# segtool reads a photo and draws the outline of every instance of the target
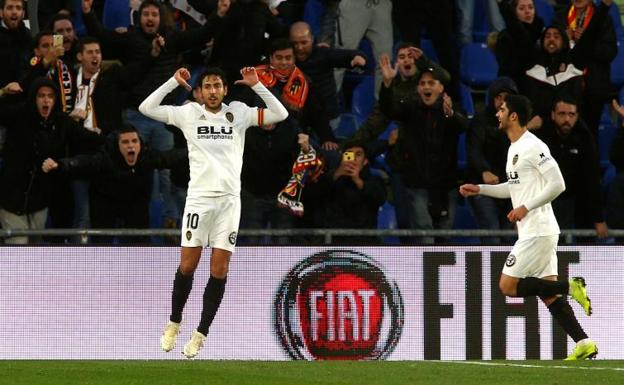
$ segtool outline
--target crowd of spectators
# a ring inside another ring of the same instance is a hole
[[[484,98],[473,118],[462,95],[460,55],[463,44],[473,43],[474,1],[451,0],[306,0],[324,12],[312,25],[303,20],[309,5],[303,0],[128,0],[126,26],[112,28],[101,19],[109,5],[105,0],[39,1],[37,34],[30,31],[24,0],[0,0],[0,224],[3,229],[179,227],[188,177],[185,140],[176,129],[147,118],[136,107],[182,65],[196,75],[205,67],[216,66],[225,70],[230,85],[226,102],[237,100],[262,107],[262,102],[244,88],[233,86],[243,66],[256,66],[260,80],[290,110],[288,119],[269,128],[251,127],[246,136],[241,193],[242,205],[241,228],[377,228],[380,208],[392,204],[398,228],[422,230],[464,228],[455,217],[458,207],[468,207],[478,229],[509,229],[510,202],[481,197],[460,198],[456,190],[460,182],[495,184],[506,181],[505,164],[509,140],[499,129],[495,113],[508,94],[524,94],[532,100],[535,113],[528,127],[546,143],[561,167],[568,190],[552,203],[561,228],[594,228],[598,239],[608,238],[608,228],[624,228],[624,162],[618,150],[624,135],[614,135],[611,161],[601,163],[599,148],[600,126],[607,115],[614,125],[622,123],[624,112],[610,74],[611,64],[624,43],[609,12],[613,12],[613,0],[577,0],[549,2],[556,16],[547,23],[536,10],[536,0],[478,0],[487,14],[491,33],[487,41],[498,63],[498,77],[485,88],[471,90]],[[323,173],[300,190],[305,212],[301,218],[277,206],[277,196],[289,181],[299,153],[301,133],[306,134],[326,166]],[[340,126],[349,111],[354,85],[368,77],[375,81],[367,96],[373,106],[349,138],[339,134]],[[181,89],[165,98],[167,104],[202,103],[201,93]],[[363,237],[335,240],[339,242],[374,243],[381,240]],[[23,236],[3,239],[7,245],[34,242]],[[602,181],[605,169],[616,170],[608,184]],[[159,214],[150,213],[150,203],[163,202]],[[465,142],[465,165],[458,157],[458,146],[463,147]],[[435,239],[421,237],[406,242],[433,243]],[[268,239],[248,238],[241,243],[262,243]],[[111,238],[92,238],[90,242],[111,243]],[[424,38],[431,40],[434,51],[425,50]]]

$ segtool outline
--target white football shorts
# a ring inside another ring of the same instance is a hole
[[[519,278],[533,277],[540,278],[558,275],[557,258],[556,251],[559,235],[550,235],[546,236],[532,237],[516,241],[505,263],[502,273],[509,276]]]
[[[187,197],[184,214],[182,221],[181,247],[199,247],[197,246],[217,248],[233,252],[235,247],[239,225],[241,212],[241,204],[239,196],[227,195],[216,197]]]

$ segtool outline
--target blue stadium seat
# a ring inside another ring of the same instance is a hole
[[[614,165],[609,162],[608,162],[605,169],[604,169],[601,181],[601,186],[604,193],[608,191],[609,184],[610,185],[617,175],[617,170]]]
[[[437,53],[433,45],[432,40],[428,39],[421,39],[420,47],[424,54],[430,59],[436,62],[440,62],[438,58]]]
[[[612,61],[611,66],[611,83],[618,88],[624,85],[624,41],[618,41],[618,52],[616,58]]]
[[[498,70],[498,64],[494,55],[484,43],[472,43],[462,46],[460,64],[462,81],[472,87],[483,88],[488,87],[492,81],[496,78]]]
[[[372,47],[371,42],[367,38],[363,38],[360,42],[358,48],[360,50],[365,54],[366,61],[366,65],[364,69],[364,72],[369,75],[374,74],[375,70],[376,62],[377,58],[375,58]]]
[[[366,119],[373,109],[376,102],[375,95],[375,91],[374,76],[365,76],[359,84],[354,89],[352,95],[352,103],[351,110],[357,120],[358,125],[362,123]]]
[[[459,197],[456,205],[454,221],[453,225],[453,229],[478,229],[478,226],[474,218],[470,209],[467,201],[463,198]],[[479,237],[453,237],[450,242],[459,244],[474,245],[482,243]]]
[[[102,19],[103,25],[108,29],[112,30],[119,27],[128,27],[130,24],[130,9],[127,1],[123,0],[107,0],[104,4]]]
[[[466,133],[464,132],[459,135],[457,146],[457,165],[460,170],[465,170],[467,166],[467,162],[466,141]]]
[[[318,0],[307,0],[305,4],[304,11],[304,21],[308,23],[311,27],[313,34],[318,37],[320,32],[320,27],[321,19],[325,11],[325,6],[322,1]]]
[[[379,209],[378,214],[378,229],[397,229],[397,223],[395,210],[393,205],[386,201]],[[385,237],[384,240],[385,244],[397,245],[400,243],[398,237]]]
[[[339,115],[339,122],[338,127],[334,130],[334,134],[338,140],[343,140],[352,137],[357,130],[358,126],[357,120],[354,114],[347,113],[343,113]]]
[[[86,27],[83,21],[81,7],[81,0],[72,0],[71,6],[73,11],[72,14],[72,21],[75,32],[79,38],[85,37],[87,34]]]
[[[536,9],[536,14],[541,17],[544,22],[544,26],[549,26],[552,22],[555,16],[554,10],[551,4],[549,4],[547,0],[534,0],[534,4]]]
[[[462,83],[460,85],[460,98],[459,102],[461,106],[466,114],[468,118],[472,118],[475,114],[475,109],[471,91],[469,87]]]
[[[609,162],[610,156],[610,152],[612,143],[616,136],[618,132],[618,128],[610,119],[606,120],[606,121],[602,119],[598,128],[598,147],[599,153],[600,163],[603,168],[607,166]]]
[[[618,7],[618,5],[614,2],[610,7],[609,11],[609,15],[611,18],[614,28],[617,40],[621,42],[624,41],[624,27],[622,24],[621,16]]]

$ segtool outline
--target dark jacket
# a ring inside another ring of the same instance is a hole
[[[488,98],[486,108],[474,117],[467,132],[466,142],[467,148],[468,172],[467,179],[472,183],[483,183],[482,173],[488,171],[496,175],[501,183],[505,182],[507,178],[505,169],[506,165],[507,153],[510,142],[505,132],[498,127],[499,123],[496,117],[496,110],[494,104],[494,98],[504,91],[517,94],[518,92],[516,85],[510,78],[505,77],[501,77],[492,82],[488,89]]]
[[[550,54],[543,49],[545,32],[543,33],[540,42],[540,46],[537,52],[535,65],[527,72],[526,87],[520,86],[520,90],[524,89],[527,96],[532,100],[536,115],[540,115],[545,121],[550,114],[553,101],[559,95],[570,95],[578,101],[582,101],[585,90],[585,79],[582,72],[593,62],[594,48],[599,40],[602,27],[607,21],[608,15],[608,8],[604,4],[598,7],[591,20],[588,27],[574,47],[570,48],[569,40],[564,28],[559,24],[555,24],[545,29],[554,28],[558,29],[563,39],[564,44],[562,49],[554,54]],[[547,82],[554,80],[553,76],[562,72],[572,64],[576,70],[577,76],[567,78],[563,81],[553,84]],[[584,110],[581,104],[580,111]]]
[[[133,86],[130,92],[128,102],[129,106],[137,108],[140,103],[156,89],[170,78],[178,68],[178,55],[185,50],[201,46],[211,39],[221,24],[221,19],[215,15],[209,17],[205,25],[199,29],[181,32],[164,28],[162,18],[160,34],[165,38],[165,46],[160,55],[149,67],[144,69],[145,73],[143,79]],[[125,64],[145,61],[145,55],[149,55],[155,35],[145,34],[139,26],[131,29],[126,33],[120,33],[106,30],[95,16],[94,12],[82,15],[89,34],[99,38],[101,43],[104,54],[107,58],[118,58]],[[169,94],[165,99],[164,104],[173,104],[174,94]]]
[[[0,206],[6,210],[18,215],[29,214],[43,209],[49,205],[51,185],[54,181],[54,177],[41,171],[41,167],[44,160],[49,157],[57,159],[65,156],[74,149],[88,150],[97,148],[102,142],[102,137],[83,128],[65,114],[59,113],[58,102],[47,121],[38,113],[35,102],[37,91],[44,86],[56,89],[56,85],[48,79],[42,78],[32,83],[27,103],[17,106],[4,106],[0,108],[0,123],[7,128],[7,136],[4,152],[4,163],[0,175]]]
[[[393,170],[402,174],[405,185],[411,188],[418,188],[447,190],[456,186],[457,176],[457,146],[459,134],[466,129],[469,120],[456,110],[451,117],[446,117],[442,109],[442,100],[441,96],[432,107],[424,105],[420,99],[393,106],[393,89],[383,86],[380,93],[379,104],[382,112],[393,119],[397,119],[403,122],[405,129],[399,132],[399,137],[388,161]]]
[[[222,26],[216,34],[213,51],[210,60],[210,64],[221,67],[226,73],[230,82],[240,78],[240,69],[245,66],[257,66],[266,55],[269,47],[269,41],[264,34],[268,34],[271,39],[288,36],[288,27],[280,22],[270,11],[267,5],[259,0],[245,1],[232,2],[227,14],[224,18]]]
[[[360,174],[364,182],[363,188],[359,190],[350,177],[344,176],[334,180],[333,175],[335,170],[323,174],[317,183],[307,184],[305,193],[307,198],[311,197],[322,203],[322,215],[315,216],[322,222],[315,224],[317,227],[373,229],[377,228],[377,219],[379,207],[385,202],[387,193],[383,180],[379,177],[371,173],[369,167],[364,167]]]
[[[309,57],[304,61],[297,61],[297,66],[310,78],[312,83],[316,86],[319,95],[330,120],[338,116],[338,99],[334,74],[334,68],[351,68],[351,62],[355,56],[359,55],[363,57],[367,57],[364,53],[358,50],[350,50],[322,47],[317,47],[315,44]]]
[[[291,120],[287,120],[276,124],[274,129],[268,130],[255,126],[248,129],[246,134],[242,173],[241,174],[242,188],[255,195],[262,195],[277,196],[280,190],[285,187],[292,173],[292,166],[299,152],[299,146],[297,142],[298,129]]]
[[[497,39],[495,53],[499,67],[498,76],[510,76],[517,84],[521,84],[525,71],[530,68],[535,59],[537,44],[541,36],[544,26],[543,21],[537,14],[531,24],[521,22],[516,16],[515,11],[507,1],[498,2],[501,14],[505,20],[506,28],[499,33]]]
[[[187,149],[176,149],[164,152],[153,150],[143,144],[135,166],[129,166],[119,151],[116,135],[112,135],[107,138],[105,146],[97,153],[89,155],[81,155],[69,158],[63,158],[58,160],[59,167],[58,171],[72,177],[90,179],[90,196],[93,204],[98,204],[108,206],[128,206],[149,203],[152,186],[151,182],[154,169],[165,169],[181,162],[188,162]]]
[[[594,137],[580,118],[567,137],[560,136],[554,123],[550,120],[540,129],[535,131],[536,135],[547,144],[552,155],[559,165],[567,188],[561,195],[561,199],[570,198],[575,199],[578,206],[587,208],[589,218],[595,223],[604,222],[603,201],[601,186],[601,176],[599,159]]]
[[[399,74],[394,78],[391,84],[393,101],[393,109],[399,109],[399,106],[404,103],[409,104],[414,102],[418,99],[418,95],[416,91],[419,77],[419,72],[429,68],[433,68],[446,75],[448,79],[441,81],[447,85],[450,80],[450,75],[438,64],[423,55],[416,61],[417,71],[413,77],[403,80]],[[363,141],[369,144],[385,131],[392,119],[382,112],[378,103],[377,103],[370,114],[354,134],[353,139]],[[391,150],[390,158],[392,158],[396,167],[400,162],[401,156],[396,152],[399,148],[395,145]],[[401,122],[397,122],[400,137],[404,136],[405,125]]]
[[[29,29],[22,22],[17,30],[12,31],[0,26],[0,62],[0,88],[11,82],[15,82],[22,78],[24,73],[28,68],[29,60],[32,54],[33,41],[31,33]]]
[[[614,90],[610,82],[611,63],[615,58],[617,54],[617,40],[611,18],[608,16],[609,8],[601,2],[599,6],[593,5],[595,13],[581,39],[585,39],[585,34],[589,33],[591,42],[583,54],[585,58],[586,69],[585,74],[586,92],[590,97],[595,96],[605,99],[607,94]],[[564,29],[567,27],[567,20],[568,8],[565,8],[557,14],[554,22],[559,25]]]

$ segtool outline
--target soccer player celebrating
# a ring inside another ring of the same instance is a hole
[[[193,275],[199,262],[203,248],[209,245],[212,249],[210,264],[210,276],[203,295],[203,307],[199,325],[184,348],[182,353],[188,358],[194,358],[203,346],[207,333],[223,297],[230,258],[235,246],[240,217],[240,179],[246,129],[251,126],[267,126],[285,119],[288,115],[287,110],[258,80],[255,68],[247,66],[241,70],[242,79],[235,83],[251,87],[266,105],[267,109],[253,108],[239,102],[233,102],[228,105],[222,102],[227,92],[225,74],[221,69],[213,68],[206,70],[199,79],[204,105],[190,103],[183,106],[160,106],[164,97],[180,85],[190,90],[188,83],[191,74],[184,68],[178,69],[175,75],[144,100],[138,109],[146,116],[181,129],[188,143],[189,155],[190,179],[184,214],[182,219],[181,260],[173,283],[171,316],[161,338],[161,348],[165,351],[171,351],[175,346],[184,307],[192,287]]]
[[[586,292],[584,279],[579,276],[568,281],[558,280],[556,249],[560,230],[550,203],[566,188],[558,165],[551,155],[547,146],[527,129],[526,125],[532,114],[531,102],[526,97],[518,95],[508,95],[496,114],[499,121],[499,128],[505,131],[511,142],[508,152],[506,167],[508,181],[497,185],[479,184],[465,184],[460,187],[460,193],[465,197],[479,194],[502,199],[511,198],[513,209],[507,215],[508,220],[517,224],[518,239],[507,259],[500,278],[499,285],[501,291],[505,296],[516,297],[539,296],[554,317],[565,331],[576,343],[574,350],[565,360],[572,360],[594,358],[598,353],[596,344],[588,337],[578,322],[566,298],[568,294],[581,305],[587,315],[592,315],[591,303]]]

